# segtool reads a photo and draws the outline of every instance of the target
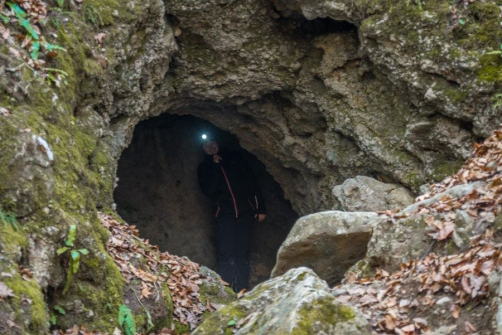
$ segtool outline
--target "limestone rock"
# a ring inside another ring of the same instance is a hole
[[[428,214],[414,215],[394,221],[390,220],[381,220],[378,224],[374,226],[373,233],[369,241],[366,255],[363,260],[351,268],[349,271],[360,272],[364,274],[370,274],[373,269],[379,267],[389,271],[394,271],[399,269],[400,265],[412,259],[416,259],[431,251],[434,245],[431,239],[426,235],[427,231],[427,227],[426,220],[432,215]],[[475,231],[472,220],[461,210],[457,210],[455,219],[456,229],[455,233],[451,242],[445,245],[440,246],[448,251],[454,248],[461,248],[468,244],[470,238]],[[441,198],[447,196],[457,200],[470,193],[474,190],[481,187],[482,183],[473,183],[455,186],[426,200],[417,202],[401,211],[403,214],[410,213],[421,207],[427,207],[434,203],[439,202]],[[440,252],[443,250],[435,248],[435,252]]]
[[[272,277],[280,276],[290,269],[297,267],[304,266],[311,268],[322,278],[332,285],[336,283],[341,279],[348,268],[364,257],[367,245],[373,228],[382,218],[375,213],[354,213],[335,211],[329,211],[309,215],[301,218],[297,221],[278,252],[276,265],[272,273]]]
[[[381,182],[369,177],[363,176],[358,176],[355,178],[346,180],[343,184],[335,186],[332,191],[334,195],[344,209],[348,211],[380,211],[403,208],[413,203],[414,199],[410,191],[403,187],[395,184],[389,184]]]
[[[236,334],[332,334],[342,335],[357,334],[370,334],[367,322],[361,313],[336,301],[327,284],[307,268],[297,268],[289,271],[283,275],[260,284],[242,298],[214,312],[193,332],[194,335],[215,334],[221,334],[225,332],[230,321],[236,321]]]

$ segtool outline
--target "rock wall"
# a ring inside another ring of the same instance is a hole
[[[120,274],[103,247],[108,237],[97,218],[96,210],[111,208],[119,153],[130,143],[135,125],[141,120],[163,113],[192,114],[236,135],[244,149],[256,155],[281,186],[297,214],[306,214],[333,207],[332,187],[360,174],[403,185],[417,193],[419,186],[449,174],[465,159],[474,140],[485,136],[501,122],[502,115],[492,101],[500,90],[502,60],[498,54],[487,54],[501,44],[498,4],[482,1],[450,7],[449,1],[397,2],[388,0],[282,1],[189,0],[101,1],[64,2],[61,9],[55,0],[47,0],[48,19],[38,22],[37,15],[28,17],[46,43],[61,45],[66,51],[42,47],[37,62],[30,55],[30,40],[24,47],[15,36],[28,34],[0,1],[0,10],[12,18],[3,31],[0,56],[0,209],[17,222],[18,230],[6,224],[0,224],[0,273],[13,274],[1,279],[18,295],[30,300],[12,299],[0,307],[0,315],[9,314],[20,326],[19,333],[47,333],[53,305],[64,286],[68,259],[55,253],[65,242],[71,225],[77,225],[76,247],[89,250],[65,298],[80,302],[66,312],[68,320],[85,310],[94,312],[85,321],[90,329],[113,331],[118,308],[123,301]],[[21,282],[20,265],[33,271],[33,277]]]

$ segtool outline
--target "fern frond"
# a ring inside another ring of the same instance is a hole
[[[136,333],[136,327],[133,315],[132,316],[132,311],[125,305],[121,305],[120,309],[119,310],[118,320],[119,326],[121,326],[125,331],[126,335],[135,335]]]

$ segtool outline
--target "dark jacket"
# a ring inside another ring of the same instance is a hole
[[[245,160],[241,156],[234,152],[221,148],[217,154],[223,158],[219,163],[213,163],[213,156],[206,155],[204,162],[199,165],[198,174],[199,184],[203,193],[213,198],[216,206],[215,213],[215,217],[231,214],[240,217],[245,215],[260,214],[266,214],[266,208],[255,177]]]

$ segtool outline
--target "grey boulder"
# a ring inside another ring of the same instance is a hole
[[[367,212],[350,212],[328,211],[308,215],[299,219],[295,224],[288,236],[279,249],[276,265],[272,272],[272,277],[280,276],[290,269],[303,266],[310,268],[330,285],[334,285],[342,279],[346,270],[365,256],[367,245],[370,239],[373,227],[384,218],[375,213]]]
[[[357,176],[356,178],[348,179],[342,184],[338,185],[333,188],[333,194],[343,208],[348,211],[380,211],[404,208],[414,202],[414,198],[409,190],[399,185],[395,184],[384,183],[372,178],[364,176]]]

